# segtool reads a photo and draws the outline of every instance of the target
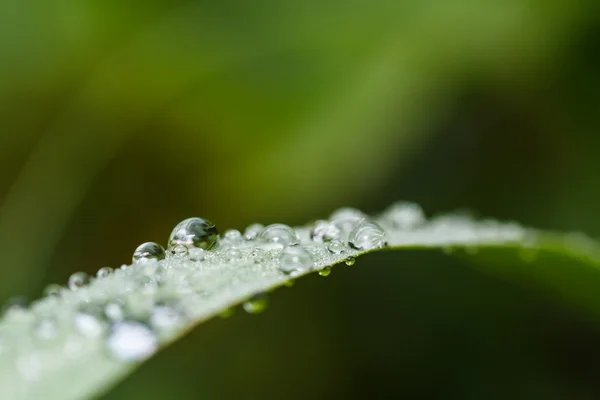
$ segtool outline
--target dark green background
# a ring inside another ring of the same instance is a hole
[[[251,222],[300,224],[327,215],[338,206],[355,206],[372,213],[401,198],[421,203],[429,215],[459,209],[544,228],[598,234],[600,122],[600,15],[596,1],[539,0],[475,1],[226,1],[74,2],[9,0],[0,2],[0,286],[2,300],[18,294],[38,297],[45,283],[65,281],[71,272],[127,263],[136,244],[150,240],[164,243],[172,227],[181,219],[195,215],[212,219],[221,229],[242,228]],[[111,399],[282,398],[377,398],[403,395],[407,398],[466,399],[592,399],[600,397],[600,333],[597,319],[537,285],[489,274],[467,262],[439,253],[382,253],[361,258],[354,267],[337,267],[328,280],[313,275],[272,294],[269,311],[257,317],[238,312],[230,319],[210,321],[149,362],[106,397]]]

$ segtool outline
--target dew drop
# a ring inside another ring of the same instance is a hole
[[[130,362],[139,361],[146,359],[155,353],[158,347],[158,341],[155,335],[150,328],[140,323],[131,321],[127,321],[117,323],[113,326],[112,331],[107,340],[107,346],[110,352],[117,358],[121,360]]]
[[[260,238],[266,241],[277,244],[283,246],[290,246],[295,245],[299,243],[299,239],[295,231],[290,227],[286,225],[282,224],[273,224],[264,228],[260,234]]]
[[[100,336],[104,333],[105,328],[103,323],[94,315],[82,312],[77,312],[74,317],[74,323],[79,332],[83,335],[90,338],[96,338]]]
[[[355,226],[358,222],[367,217],[368,216],[358,209],[347,207],[338,209],[331,214],[330,219],[340,230],[340,236],[345,239]]]
[[[113,268],[109,267],[103,267],[98,270],[96,275],[99,280],[108,276],[113,272]]]
[[[200,218],[189,218],[179,223],[173,230],[169,239],[169,250],[181,245],[189,248],[198,247],[207,250],[214,246],[219,237],[219,233],[216,227],[211,221]]]
[[[195,261],[199,262],[205,260],[206,256],[205,250],[204,250],[200,248],[190,248],[188,252],[188,256],[191,261]]]
[[[279,261],[279,269],[286,274],[294,273],[302,273],[313,267],[313,259],[311,254],[307,250],[300,246],[288,246],[281,253]]]
[[[386,244],[386,238],[384,230],[379,225],[373,221],[364,219],[360,221],[353,229],[348,238],[349,244],[353,247],[360,250],[370,250],[384,247]]]
[[[245,229],[244,234],[244,238],[249,241],[253,240],[259,235],[264,228],[265,227],[261,224],[256,223],[250,225]]]
[[[328,251],[333,254],[339,254],[343,253],[346,249],[346,247],[342,241],[338,240],[332,240],[328,245]]]
[[[150,260],[161,260],[165,258],[165,251],[163,247],[159,244],[154,242],[146,242],[137,247],[133,253],[132,262],[137,263],[146,262]]]
[[[151,326],[157,330],[162,331],[171,331],[179,327],[183,324],[184,320],[183,316],[175,309],[171,307],[164,305],[154,306],[151,312],[150,321]]]
[[[45,288],[43,292],[44,296],[49,297],[60,297],[61,293],[64,288],[63,286],[56,284],[50,284],[45,287]]]
[[[237,230],[229,230],[225,232],[224,237],[225,240],[230,243],[237,243],[241,242],[242,238],[242,234]]]
[[[418,204],[410,202],[398,202],[389,207],[384,213],[383,216],[386,220],[389,220],[393,227],[397,229],[406,230],[413,229],[424,224],[426,221],[426,217],[424,211]]]
[[[321,220],[316,222],[310,233],[310,236],[312,240],[319,243],[328,242],[334,240],[339,239],[341,234],[340,228],[330,221]]]
[[[345,263],[347,266],[351,266],[355,264],[355,258],[351,256],[347,258],[346,257]]]
[[[320,270],[319,271],[319,275],[325,277],[329,276],[331,272],[331,268],[328,266],[327,266]]]
[[[188,255],[189,251],[188,247],[184,245],[179,244],[172,247],[171,250],[172,254],[173,254],[178,257],[184,257]]]
[[[225,319],[230,318],[234,313],[234,309],[232,308],[228,308],[221,312],[219,315],[220,318]]]
[[[288,287],[293,287],[295,282],[296,281],[289,279],[291,280],[286,281],[284,284],[284,286],[290,288]]]
[[[37,323],[34,329],[35,336],[43,340],[51,340],[57,336],[57,325],[54,319],[47,317],[42,317]]]
[[[112,301],[105,305],[104,309],[104,313],[112,322],[120,321],[124,319],[124,315],[123,304],[117,301]]]
[[[68,285],[69,289],[74,290],[76,290],[89,283],[90,279],[89,275],[87,273],[83,272],[75,272],[69,277],[68,281]]]
[[[263,312],[267,307],[268,303],[266,295],[262,294],[257,294],[250,298],[250,299],[243,303],[243,309],[248,313],[253,314],[257,314]]]

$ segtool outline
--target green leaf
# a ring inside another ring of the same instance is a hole
[[[34,303],[31,308],[9,307],[0,324],[0,399],[70,399],[94,396],[106,390],[128,374],[144,360],[203,321],[226,312],[242,302],[247,312],[258,312],[265,308],[265,293],[309,273],[318,272],[325,275],[330,267],[344,262],[351,264],[355,258],[376,250],[438,249],[475,260],[486,271],[524,278],[555,290],[563,296],[600,316],[600,270],[600,246],[582,234],[559,234],[527,229],[515,223],[502,223],[492,220],[476,221],[467,216],[451,215],[425,220],[419,206],[400,202],[381,215],[371,219],[357,210],[339,209],[322,227],[333,236],[339,236],[343,241],[324,242],[310,238],[314,224],[294,229],[300,244],[285,247],[265,235],[250,240],[231,234],[225,235],[210,252],[194,250],[184,256],[169,252],[166,260],[145,262],[122,267],[106,277],[94,279],[87,285],[71,290],[63,288],[58,295],[46,297]],[[287,240],[295,241],[292,234]]]

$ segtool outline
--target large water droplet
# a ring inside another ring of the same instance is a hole
[[[290,246],[295,245],[299,243],[299,239],[295,231],[290,227],[286,225],[282,224],[273,224],[264,228],[260,234],[260,238],[269,242],[277,244],[283,246]]]
[[[257,314],[263,312],[266,308],[268,304],[266,295],[261,293],[253,296],[250,299],[243,303],[243,309],[247,312],[251,314]]]
[[[348,238],[349,244],[353,247],[360,250],[370,250],[384,247],[386,244],[386,236],[384,231],[378,224],[373,221],[367,220],[366,219],[360,221],[353,229]]]
[[[150,328],[140,323],[131,321],[118,322],[114,325],[111,333],[107,340],[107,347],[116,358],[125,361],[140,361],[149,357],[155,353],[158,347],[158,341],[155,335]]]
[[[160,244],[152,242],[146,242],[137,247],[134,252],[132,259],[133,263],[146,262],[150,260],[161,260],[165,258],[165,250]]]
[[[311,254],[307,250],[300,246],[288,246],[282,252],[279,261],[279,269],[285,273],[301,273],[310,269],[313,265],[313,259]]]
[[[330,221],[321,220],[316,222],[310,233],[310,236],[312,240],[319,243],[328,242],[340,238],[341,233],[340,228]]]
[[[367,217],[363,212],[357,209],[353,208],[346,207],[336,210],[330,217],[330,219],[333,223],[340,231],[340,239],[346,240],[351,232],[358,222]]]
[[[216,227],[211,221],[200,218],[189,218],[179,223],[173,230],[169,239],[169,249],[182,245],[188,248],[198,247],[207,250],[214,246],[218,239],[219,233]]]
[[[398,202],[389,207],[382,216],[389,221],[394,228],[405,230],[413,229],[424,224],[426,221],[426,217],[424,211],[418,204],[410,202]]]
[[[230,230],[226,231],[223,237],[226,242],[232,244],[236,244],[242,241],[242,234],[237,230],[232,229],[234,230]]]
[[[68,287],[72,290],[76,290],[90,282],[90,279],[88,274],[84,272],[75,272],[69,277],[68,282]]]

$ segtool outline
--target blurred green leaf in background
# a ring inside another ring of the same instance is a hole
[[[174,1],[129,2],[4,0],[0,2],[0,207],[1,299],[21,294],[37,297],[46,283],[64,282],[71,272],[127,263],[136,244],[150,240],[164,243],[174,223],[193,214],[211,218],[224,230],[257,221],[297,224],[342,205],[354,205],[373,212],[401,197],[421,203],[430,215],[465,206],[487,215],[551,229],[580,230],[598,236],[600,191],[594,183],[599,168],[600,8],[594,0],[420,1]],[[598,398],[600,389],[594,377],[600,373],[600,331],[586,314],[558,303],[556,297],[524,282],[488,277],[434,254],[380,254],[363,260],[373,268],[349,269],[324,283],[311,276],[291,291],[274,296],[272,309],[261,317],[237,316],[226,322],[213,321],[149,363],[106,398],[280,398],[361,398],[392,393],[419,398]]]

